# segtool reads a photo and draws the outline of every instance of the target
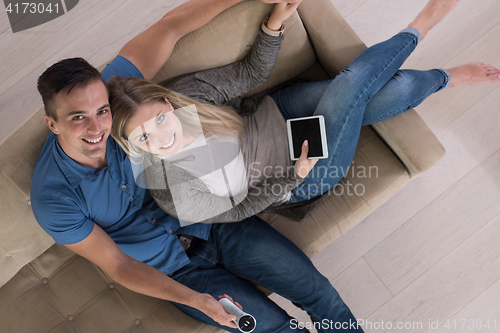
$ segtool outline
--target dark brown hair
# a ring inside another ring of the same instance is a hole
[[[82,58],[72,58],[59,61],[48,68],[38,79],[37,87],[44,104],[46,114],[57,122],[57,114],[52,102],[55,96],[62,90],[69,87],[68,93],[76,86],[83,87],[100,80],[104,85],[105,83],[99,71]]]

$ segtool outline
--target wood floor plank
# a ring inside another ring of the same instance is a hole
[[[500,193],[497,189],[498,184],[491,184],[491,178],[486,174],[479,174],[463,180],[457,184],[400,228],[364,256],[365,259],[393,294],[398,293],[483,226],[492,218],[500,213],[500,206],[495,205],[500,199]]]
[[[49,66],[59,60],[72,57],[83,57],[90,63],[97,67],[114,57],[125,44],[125,43],[156,22],[169,11],[187,1],[185,0],[173,0],[166,2],[162,0],[150,0],[146,7],[142,1],[132,0],[128,0],[119,6],[103,20],[96,23],[70,43],[45,61],[45,65]],[[96,43],[96,38],[101,38],[101,42]],[[133,17],[129,13],[134,13]]]
[[[442,322],[457,312],[464,306],[476,298],[500,278],[500,244],[497,239],[500,232],[500,216],[488,222],[483,228],[454,250],[428,271],[374,313],[368,320],[372,322],[389,322],[393,323],[402,322],[423,322],[423,329],[417,332],[430,332],[434,330],[428,327],[429,320]],[[500,151],[488,161],[480,172],[484,174],[489,173],[493,181],[498,185],[500,181],[498,173],[494,174],[500,161]],[[366,332],[388,332],[391,330],[373,329]],[[416,332],[413,330],[398,330],[398,332]]]
[[[417,109],[419,113],[427,123],[431,124],[431,129],[436,133],[438,133],[468,110],[490,94],[498,94],[496,90],[500,84],[494,84],[477,87],[459,87],[447,89],[432,96],[421,104]],[[442,65],[441,68],[449,68],[472,62],[482,62],[495,65],[500,67],[500,23],[480,37],[464,50],[453,58]],[[500,99],[497,99],[497,104],[500,103]]]
[[[500,10],[500,2],[495,0],[485,0],[481,1],[460,1],[455,10],[429,33],[427,37],[417,48],[405,65],[413,68],[422,69],[433,68],[443,66],[458,55],[462,53],[485,34],[500,23],[500,17],[497,15]],[[498,39],[489,39],[491,46],[496,47],[500,43]]]
[[[479,2],[471,1],[461,1],[453,12],[447,18],[431,31],[427,37],[418,47],[403,66],[403,68],[427,69],[436,68],[446,68],[474,61],[486,62],[500,65],[500,18],[497,14],[500,10],[500,1],[488,0]],[[347,18],[348,22],[368,46],[386,39],[408,24],[427,2],[427,0],[419,0],[411,2],[388,2],[384,0],[368,0]],[[482,97],[491,92],[491,87],[480,89],[465,89],[449,90],[431,97],[416,109],[430,125],[432,130],[439,131],[448,125]]]
[[[483,292],[457,313],[450,318],[439,323],[438,324],[438,329],[432,332],[435,333],[447,333],[484,332],[496,332],[500,330],[500,279]]]
[[[428,0],[398,1],[374,0],[368,0],[358,7],[346,17],[346,21],[350,24],[361,39],[367,46],[373,45],[389,38],[407,26],[415,17],[426,4]]]
[[[500,199],[500,193],[497,189],[498,184],[492,183],[489,175],[484,175],[477,171],[483,167],[481,165],[470,174],[466,176],[430,204],[364,256],[365,260],[375,271],[392,293],[397,293],[462,242],[471,234],[492,218],[500,213],[500,206],[496,204]],[[500,122],[500,114],[496,108],[497,98],[492,95],[473,108],[457,125],[462,125],[457,128],[450,128],[456,147],[462,151],[455,153],[458,158],[455,163],[462,167],[461,163],[473,162],[480,163],[494,151],[500,151],[500,132],[497,127]]]
[[[285,298],[275,293],[272,294],[268,296],[273,301],[278,304],[280,304],[281,308],[285,310],[289,315],[297,309],[297,307],[295,305]]]
[[[310,333],[317,333],[317,329],[314,327],[320,327],[320,324],[317,324],[317,326],[314,326],[314,323],[312,323],[310,318],[306,312],[301,310],[297,308],[291,312],[290,315],[291,316],[296,320],[292,322],[291,323],[290,328],[295,329],[299,327],[302,328],[302,327],[308,329]]]
[[[305,327],[308,325],[314,327],[309,316],[306,312],[297,307],[292,303],[288,300],[276,294],[272,294],[268,297],[277,304],[289,314],[293,319],[290,324],[292,328],[299,327]],[[310,333],[317,333],[316,329],[310,329]]]
[[[497,14],[500,9],[500,2],[493,0],[478,1],[461,1],[450,15],[435,27],[431,31],[410,58],[405,65],[408,68],[426,69],[441,66],[460,53],[472,43],[500,22],[500,19]],[[369,0],[365,2],[346,18],[347,21],[366,44],[370,46],[388,38],[407,26],[425,6],[428,0],[403,1]]]
[[[336,276],[373,248],[443,193],[480,164],[500,148],[500,132],[496,128],[500,122],[496,96],[500,95],[500,86],[486,98],[450,125],[438,137],[447,150],[442,160],[433,168],[411,182],[396,195],[351,230],[331,244],[313,259],[314,263],[322,273],[331,278]]]
[[[335,7],[344,18],[348,17],[348,16],[367,1],[368,0],[352,0],[348,1],[342,0],[331,0],[331,1]]]
[[[60,17],[54,20],[28,30],[19,32],[14,34],[9,30],[0,36],[0,44],[3,50],[8,50],[8,52],[0,52],[0,62],[9,66],[2,65],[0,68],[0,95],[4,92],[11,86],[26,76],[50,57],[70,43],[77,37],[102,19],[106,19],[109,14],[122,3],[119,1],[110,1],[88,0],[86,1],[80,1],[77,7]],[[101,37],[96,37],[101,47],[105,47],[107,41]]]
[[[393,297],[374,272],[368,265],[364,259],[360,259],[334,279],[331,281],[333,286],[337,289],[342,298],[352,311],[356,318],[367,318],[373,312]]]
[[[7,90],[7,91],[0,95],[0,117],[2,120],[0,123],[0,144],[14,131],[22,124],[37,110],[43,105],[41,97],[38,92],[36,86],[38,77],[47,68],[43,65],[40,65],[33,71]]]

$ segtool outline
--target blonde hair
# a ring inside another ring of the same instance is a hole
[[[241,141],[244,129],[242,118],[238,115],[234,109],[228,106],[215,106],[210,104],[202,103],[188,97],[146,80],[138,78],[122,78],[115,75],[107,84],[109,95],[109,100],[113,119],[111,132],[112,136],[130,157],[143,157],[143,150],[131,144],[125,136],[125,129],[130,119],[135,116],[139,107],[146,104],[160,103],[167,104],[165,98],[169,101],[175,110],[185,108],[176,114],[182,125],[183,131],[190,136],[197,136],[204,133],[205,138],[223,136],[233,137]],[[201,122],[201,131],[198,127]],[[195,108],[189,108],[192,104]]]

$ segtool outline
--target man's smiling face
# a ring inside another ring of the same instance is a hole
[[[58,142],[67,155],[80,164],[86,166],[94,168],[101,168],[106,166],[106,144],[111,128],[112,118],[109,105],[107,89],[102,81],[96,81],[84,86],[76,86],[71,89],[66,88],[59,92],[54,98],[53,103],[57,116],[57,121],[46,115],[45,119],[49,127],[58,137]]]

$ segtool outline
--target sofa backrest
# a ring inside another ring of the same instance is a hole
[[[265,4],[259,1],[252,3],[242,2],[222,13],[205,26],[182,38],[175,47],[173,53],[163,67],[153,79],[154,82],[166,81],[184,74],[225,65],[243,58],[252,47],[256,39],[261,23],[272,11],[273,5]],[[298,13],[294,13],[286,22],[285,38],[280,51],[276,65],[268,81],[256,89],[251,91],[246,95],[251,95],[288,80],[296,76],[313,65],[316,59],[314,52]]]
[[[49,132],[43,118],[44,111],[41,105],[25,123],[14,131],[0,146],[0,206],[0,286],[3,285],[25,265],[37,257],[55,243],[40,227],[33,216],[29,200],[31,179],[37,159]],[[182,38],[178,43],[169,60],[154,79],[155,82],[167,80],[183,74],[223,65],[243,58],[254,43],[261,22],[271,11],[273,7],[258,1],[249,3],[243,2],[222,13],[206,26]],[[285,81],[297,75],[312,65],[315,60],[315,55],[299,16],[296,14],[287,21],[286,36],[276,66],[268,82],[250,93],[257,92]]]

